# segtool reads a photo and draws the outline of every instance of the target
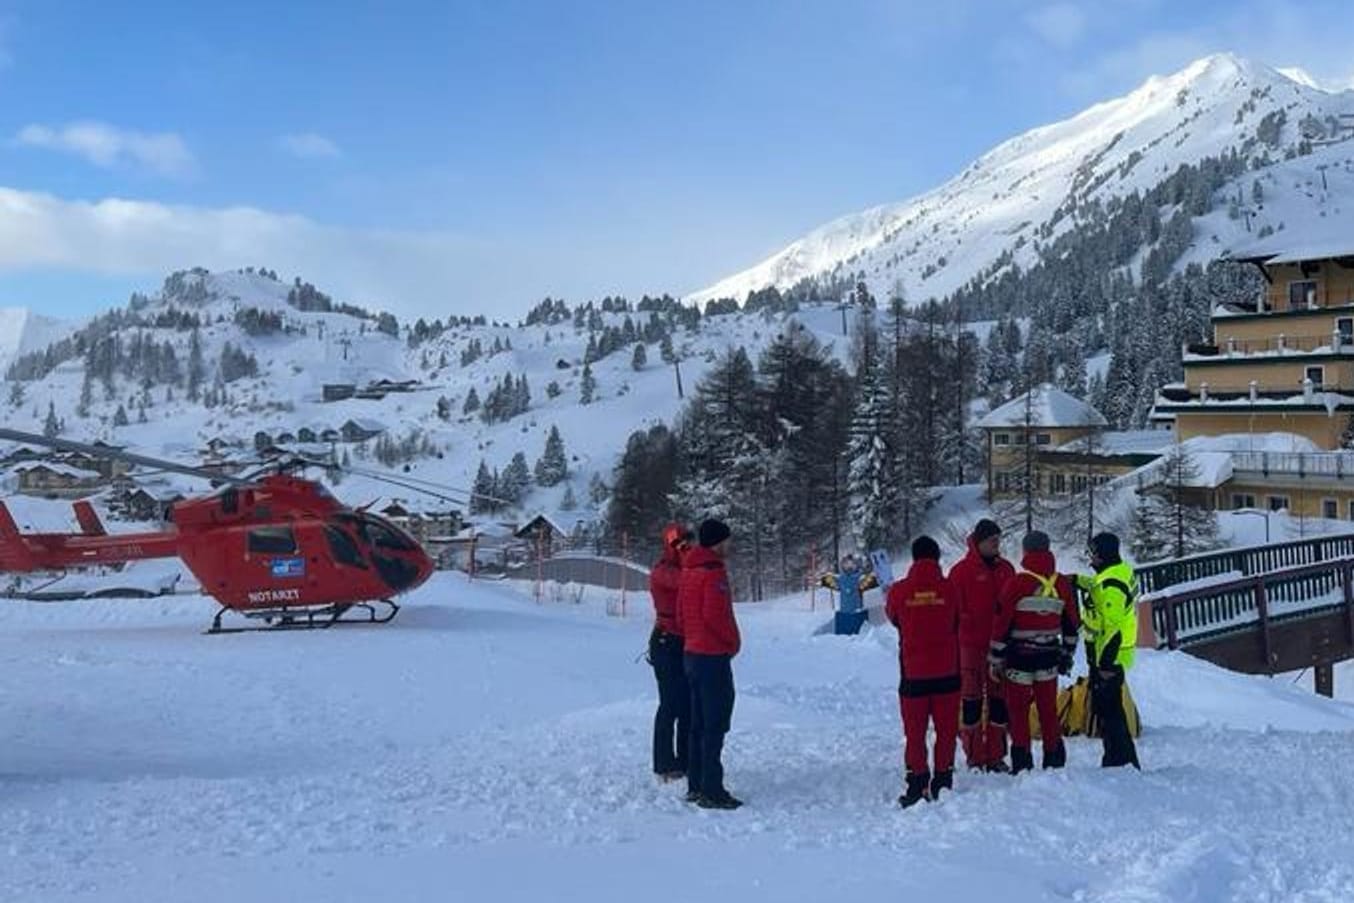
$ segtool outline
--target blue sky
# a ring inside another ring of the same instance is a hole
[[[545,294],[577,299],[610,293],[689,292],[754,263],[831,217],[914,195],[953,175],[982,151],[1020,131],[1066,116],[1212,51],[1232,50],[1278,66],[1299,65],[1321,79],[1348,84],[1354,75],[1354,22],[1343,0],[1196,2],[1137,0],[1085,4],[1007,0],[780,2],[477,2],[99,3],[68,0],[0,0],[0,305],[28,305],[65,316],[88,312],[158,283],[167,270],[199,264],[217,268],[260,264],[309,279],[345,298],[409,315],[478,312],[515,317]]]

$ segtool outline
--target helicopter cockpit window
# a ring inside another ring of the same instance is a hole
[[[297,549],[294,533],[290,527],[282,526],[268,526],[251,529],[248,534],[248,549],[249,553],[268,554],[294,554]]]
[[[372,518],[364,518],[363,521],[369,541],[377,548],[399,551],[409,551],[417,548],[416,544],[400,530],[392,525],[386,524]]]
[[[334,559],[341,564],[365,568],[366,565],[354,540],[344,531],[332,526],[326,525],[323,531],[331,553]]]

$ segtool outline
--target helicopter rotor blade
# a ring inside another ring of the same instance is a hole
[[[250,485],[250,481],[236,476],[214,472],[206,469],[141,455],[110,446],[90,444],[9,429],[0,427],[0,439],[31,445],[36,445],[60,451],[72,452],[109,460],[122,461],[132,465],[185,475],[214,482],[242,486]]]

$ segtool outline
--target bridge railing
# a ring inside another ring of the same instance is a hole
[[[1273,544],[1254,546],[1201,554],[1162,562],[1141,564],[1135,570],[1139,589],[1143,594],[1162,591],[1174,585],[1212,578],[1227,574],[1255,575],[1343,558],[1354,557],[1354,532]]]
[[[1142,597],[1152,608],[1152,622],[1159,646],[1177,649],[1240,630],[1259,629],[1266,659],[1271,651],[1270,626],[1276,622],[1309,616],[1332,609],[1344,607],[1354,625],[1354,556],[1300,566],[1179,590],[1168,588]]]

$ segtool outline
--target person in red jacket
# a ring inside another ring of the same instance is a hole
[[[722,752],[736,697],[730,660],[740,651],[741,639],[733,610],[732,597],[725,563],[730,547],[731,528],[719,520],[703,521],[698,530],[699,546],[691,550],[685,558],[678,596],[679,629],[684,639],[684,667],[690,690],[690,720],[687,771],[688,789],[687,800],[709,809],[735,809],[743,804],[725,788]]]
[[[993,520],[983,519],[978,521],[968,540],[968,554],[949,571],[948,579],[957,596],[960,615],[959,637],[961,688],[961,738],[968,767],[989,771],[1005,771],[1007,710],[1001,682],[991,676],[988,660],[993,620],[999,593],[1005,581],[1016,575],[1013,566],[1000,555],[1001,529]]]
[[[685,675],[683,639],[677,624],[677,599],[682,569],[682,558],[690,547],[693,533],[681,524],[673,523],[666,526],[662,534],[663,548],[661,556],[650,571],[650,591],[654,606],[655,621],[649,642],[648,659],[653,669],[658,688],[659,700],[653,726],[653,770],[663,782],[685,778],[687,766],[687,742],[690,695]]]
[[[905,739],[906,790],[897,802],[905,809],[924,799],[936,800],[942,790],[951,788],[959,717],[960,693],[958,629],[959,613],[956,595],[941,571],[939,545],[931,538],[923,535],[912,543],[913,564],[905,578],[892,586],[887,597],[886,614],[900,633],[900,703]],[[926,742],[928,720],[933,723],[936,734],[933,772],[928,768]]]
[[[1056,709],[1058,675],[1070,673],[1080,622],[1070,580],[1058,573],[1047,535],[1036,530],[1023,537],[1021,571],[1002,585],[992,629],[990,661],[993,674],[1004,678],[1010,719],[1011,749],[1011,770],[1013,774],[1034,768],[1030,747],[1029,710],[1032,698],[1037,709],[1043,745],[1043,768],[1061,768],[1067,760]]]

